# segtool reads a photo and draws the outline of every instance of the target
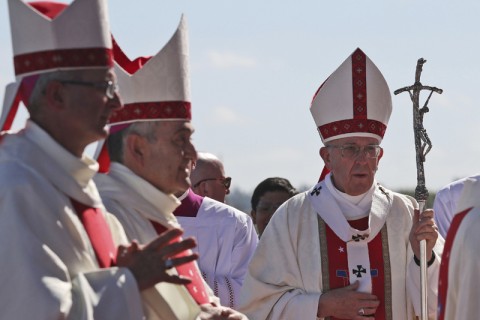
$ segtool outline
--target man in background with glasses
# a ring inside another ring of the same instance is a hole
[[[384,150],[380,147],[391,112],[391,96],[387,83],[375,64],[358,48],[322,85],[315,95],[310,108],[324,146],[320,148],[320,155],[330,173],[311,189],[288,200],[277,210],[263,233],[251,263],[242,289],[240,310],[253,319],[295,319],[300,313],[303,320],[330,317],[337,319],[411,319],[421,314],[419,251],[419,241],[425,239],[427,243],[428,275],[428,305],[430,318],[435,318],[439,263],[443,241],[437,241],[438,234],[433,218],[433,210],[426,210],[419,215],[417,202],[413,198],[390,191],[375,181],[375,175]]]
[[[199,151],[197,159],[194,164],[191,175],[192,189],[195,193],[201,196],[210,198],[225,203],[225,197],[230,193],[231,177],[225,177],[225,173],[223,163],[214,155],[210,153],[200,152]]]
[[[222,164],[218,158],[211,154],[199,152],[200,158],[193,162],[201,165],[191,172],[192,186],[194,174],[197,179],[202,176],[201,180],[196,180],[197,189],[204,190],[209,195],[205,196],[197,194],[190,188],[176,194],[182,204],[173,212],[187,235],[195,238],[198,244],[197,248],[199,255],[198,264],[206,281],[213,290],[215,295],[220,298],[221,304],[233,308],[238,307],[239,294],[248,265],[258,243],[258,237],[252,219],[245,213],[231,206],[210,197],[210,195],[217,194],[224,198],[230,186],[231,178],[225,178]]]

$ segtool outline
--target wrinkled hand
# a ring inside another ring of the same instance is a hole
[[[416,257],[420,259],[420,241],[424,239],[426,240],[426,256],[428,261],[432,255],[433,246],[434,247],[438,237],[438,229],[435,223],[434,218],[434,211],[431,209],[427,209],[421,214],[419,214],[419,210],[416,209],[414,212],[413,222],[409,238],[412,249]]]
[[[184,232],[180,229],[176,228],[165,231],[149,243],[145,245],[140,245],[135,241],[128,246],[119,245],[117,256],[117,266],[129,268],[136,280],[140,290],[144,290],[149,288],[160,282],[167,282],[175,284],[187,284],[191,282],[191,279],[181,276],[167,273],[169,266],[165,264],[167,260],[171,260],[171,266],[175,267],[198,259],[198,254],[191,253],[181,257],[171,258],[184,251],[195,247],[196,243],[193,238],[189,238],[179,241],[178,239]]]
[[[249,320],[246,316],[239,312],[229,308],[220,306],[215,306],[208,304],[200,305],[201,309],[200,318],[202,320]]]
[[[354,284],[341,288],[331,290],[322,294],[320,297],[317,314],[318,317],[323,318],[331,316],[341,319],[352,319],[359,320],[364,319],[373,319],[367,316],[375,314],[376,310],[380,303],[379,299],[374,295],[369,293],[359,292],[356,291],[360,285],[358,279]],[[362,308],[364,312],[362,316],[359,312]]]

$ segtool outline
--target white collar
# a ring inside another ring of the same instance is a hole
[[[354,196],[349,195],[339,190],[333,185],[331,172],[325,178],[325,182],[326,186],[329,190],[341,209],[343,214],[347,220],[354,220],[362,218],[368,216],[371,208],[372,202],[372,197],[375,190],[376,182],[374,182],[368,191],[360,195]]]
[[[57,165],[69,175],[70,175],[84,188],[86,188],[91,180],[98,170],[98,163],[84,154],[81,158],[76,157],[57,142],[45,131],[38,125],[31,120],[28,120],[24,131],[24,137],[38,146],[55,161]]]
[[[168,220],[172,219],[176,220],[172,213],[181,203],[173,194],[166,194],[161,191],[120,163],[112,162],[110,166],[110,171],[108,176],[121,182],[137,193],[143,200],[145,202],[149,204],[155,208],[154,212],[150,212],[153,210],[142,210],[142,214],[147,215],[154,215],[146,217],[150,219],[157,220],[154,214],[158,213]]]

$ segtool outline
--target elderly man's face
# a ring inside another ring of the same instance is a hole
[[[373,183],[379,160],[384,152],[381,148],[377,157],[369,157],[363,148],[366,147],[373,150],[378,143],[376,139],[368,137],[349,137],[335,140],[328,143],[326,147],[321,148],[320,153],[328,169],[332,172],[333,182],[337,189],[350,195],[359,195],[368,191]],[[349,157],[348,158],[347,153],[340,148],[345,146],[362,148],[358,155]]]
[[[110,81],[115,82],[115,76],[112,69],[103,69],[82,71],[82,77],[73,81],[59,81],[65,88],[67,94],[65,96],[65,122],[67,122],[70,133],[87,144],[106,137],[108,133],[106,125],[111,114],[122,107],[121,102],[117,92],[115,92],[111,98],[107,96],[106,84]],[[100,88],[103,84],[106,87]]]
[[[156,128],[156,141],[147,143],[144,158],[144,166],[145,170],[142,176],[153,185],[163,192],[169,194],[173,194],[187,190],[190,186],[190,177],[191,162],[196,159],[196,151],[191,139],[194,130],[192,124],[188,121],[166,121]]]

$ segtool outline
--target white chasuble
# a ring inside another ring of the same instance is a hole
[[[371,211],[369,216],[356,220],[347,221],[338,204],[331,192],[331,186],[322,187],[319,183],[309,194],[314,208],[318,213],[321,250],[323,286],[325,290],[344,287],[359,281],[358,291],[366,292],[374,294],[380,299],[381,303],[375,315],[379,319],[392,319],[391,307],[391,283],[385,283],[385,278],[390,279],[390,271],[387,232],[385,225],[386,217],[392,206],[391,199],[381,186],[373,192]]]

